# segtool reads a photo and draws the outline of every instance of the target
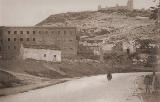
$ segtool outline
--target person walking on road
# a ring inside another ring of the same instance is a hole
[[[110,71],[109,73],[108,71],[107,76],[108,81],[111,81],[112,77],[112,75]]]

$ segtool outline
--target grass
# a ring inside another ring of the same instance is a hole
[[[52,80],[48,81],[45,81],[40,83],[27,85],[15,87],[10,88],[0,89],[0,96],[4,96],[12,94],[22,93],[27,92],[31,90],[34,90],[46,87],[57,84],[65,82],[67,80]]]

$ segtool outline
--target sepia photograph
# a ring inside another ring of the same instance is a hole
[[[0,0],[0,102],[160,102],[160,0]]]

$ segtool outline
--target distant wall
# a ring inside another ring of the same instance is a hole
[[[111,52],[113,48],[114,44],[105,44],[102,49],[103,49],[104,53]]]
[[[0,70],[0,82],[4,81],[8,82],[7,81],[15,80],[16,78],[11,74],[7,72]]]

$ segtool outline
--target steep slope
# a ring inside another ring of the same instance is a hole
[[[91,11],[87,11],[85,12],[74,12],[58,14],[49,16],[49,17],[38,24],[36,25],[39,26],[73,26],[77,27],[78,30],[81,35],[104,35],[104,34],[108,36],[109,34],[109,36],[114,34],[115,35],[125,35],[125,36],[130,33],[133,29],[138,27],[145,26],[152,24],[154,22],[145,17],[132,17],[128,16],[122,12],[113,12],[107,13],[109,12]]]

